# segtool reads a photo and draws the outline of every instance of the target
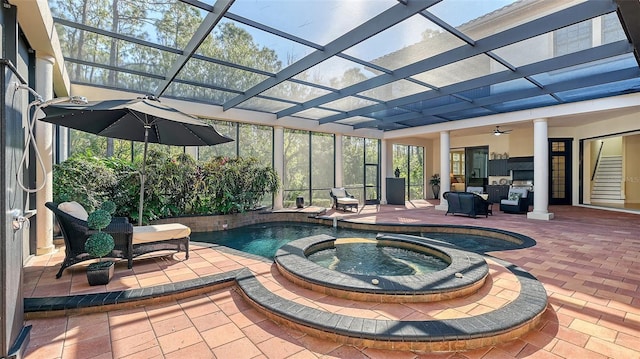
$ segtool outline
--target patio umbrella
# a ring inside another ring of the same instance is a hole
[[[52,105],[44,109],[46,116],[41,120],[66,127],[111,138],[144,142],[143,162],[141,174],[141,181],[139,211],[139,225],[142,225],[142,218],[144,195],[145,172],[148,143],[154,143],[179,146],[203,146],[214,145],[229,142],[233,140],[218,133],[214,127],[192,116],[162,104],[158,100],[146,97],[132,100],[108,100],[89,103],[85,105],[62,104]]]

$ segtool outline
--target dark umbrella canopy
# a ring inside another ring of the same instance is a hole
[[[84,105],[61,104],[49,106],[43,110],[47,116],[41,120],[66,127],[107,137],[141,142],[145,142],[145,126],[149,126],[148,138],[146,142],[180,146],[199,146],[214,145],[229,142],[233,140],[218,133],[214,127],[192,116],[162,104],[158,101],[149,99],[136,99],[132,100],[110,100],[94,102]]]
[[[139,225],[142,225],[142,218],[144,198],[145,169],[148,143],[182,146],[197,146],[214,145],[229,142],[233,140],[218,133],[214,127],[194,117],[162,104],[158,100],[146,98],[131,100],[109,100],[79,105],[68,104],[62,105],[51,105],[44,109],[46,116],[41,120],[54,124],[106,137],[140,142],[144,142],[144,147],[139,206]]]

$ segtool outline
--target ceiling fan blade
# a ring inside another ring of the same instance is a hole
[[[508,134],[513,130],[502,130],[501,131],[500,126],[496,126],[496,127],[493,132],[494,135],[498,136],[504,134]]]

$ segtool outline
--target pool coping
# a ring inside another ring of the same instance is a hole
[[[492,260],[505,267],[517,277],[521,288],[518,297],[502,307],[487,313],[463,318],[419,321],[403,320],[389,320],[362,318],[327,312],[301,304],[274,294],[264,287],[249,270],[241,272],[236,279],[242,295],[257,308],[272,320],[295,329],[323,338],[331,339],[338,342],[384,349],[400,349],[426,351],[451,351],[466,350],[498,344],[521,336],[536,326],[547,306],[547,294],[541,283],[533,276],[524,270],[508,262],[492,257]]]
[[[101,312],[137,307],[141,305],[157,304],[173,300],[182,299],[234,285],[237,276],[244,268],[198,278],[154,286],[139,288],[96,293],[51,297],[28,297],[23,299],[25,319],[52,317]]]
[[[450,263],[446,268],[432,273],[395,276],[383,276],[348,274],[326,268],[309,260],[306,256],[316,248],[333,248],[336,237],[322,234],[298,239],[282,246],[276,253],[274,260],[281,274],[299,286],[321,293],[343,298],[364,301],[389,303],[408,302],[430,302],[451,299],[469,295],[477,291],[483,284],[489,272],[487,263],[481,255],[471,252],[463,251],[430,239],[414,236],[398,234],[380,234],[375,238],[381,244],[391,244],[395,247],[411,249],[448,257]]]

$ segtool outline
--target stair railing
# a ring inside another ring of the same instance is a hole
[[[599,163],[603,146],[604,145],[604,141],[602,141],[600,146],[596,160],[596,161],[591,178],[591,181],[593,181],[595,177]]]

